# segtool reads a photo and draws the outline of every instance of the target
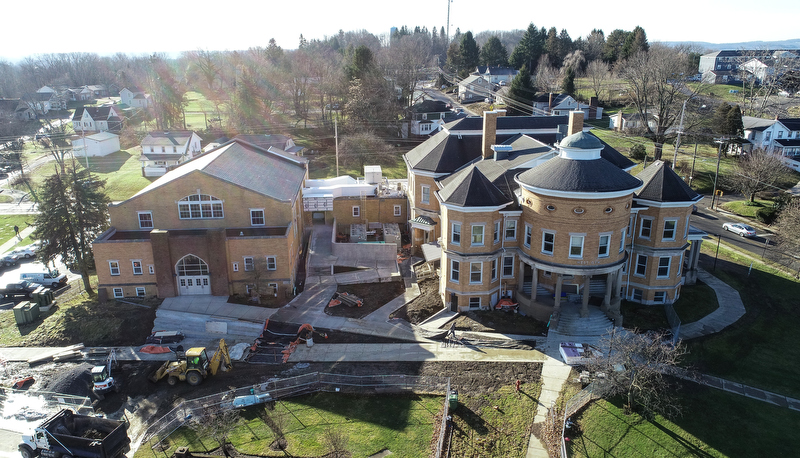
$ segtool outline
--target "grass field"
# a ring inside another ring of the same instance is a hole
[[[649,421],[636,414],[626,415],[622,409],[623,400],[617,399],[609,401],[601,400],[593,403],[576,418],[581,433],[568,442],[569,456],[578,458],[611,457],[625,458],[646,457],[761,457],[796,456],[800,441],[800,436],[795,433],[800,420],[800,413],[741,396],[687,383],[678,395],[686,411],[683,416],[671,421],[659,416]]]
[[[0,245],[16,237],[13,229],[15,225],[22,230],[30,224],[34,224],[34,215],[0,215]],[[31,237],[27,237],[19,241],[14,246],[24,246],[32,243]]]
[[[218,110],[212,101],[208,100],[204,94],[196,91],[190,91],[185,94],[187,103],[184,109],[185,115],[186,128],[190,130],[204,130],[211,125],[218,127],[225,121],[227,110],[225,103],[221,103]],[[220,117],[221,121],[215,119]]]
[[[264,456],[323,456],[329,451],[323,440],[327,430],[333,429],[344,434],[347,446],[353,457],[367,457],[384,450],[390,450],[394,456],[412,457],[428,455],[434,428],[436,414],[440,411],[443,401],[442,397],[409,395],[403,396],[359,396],[331,393],[318,393],[276,402],[274,410],[269,412],[271,416],[283,416],[288,425],[285,429],[288,446],[285,452],[269,450],[269,446],[275,439],[273,432],[260,417],[259,412],[264,406],[255,406],[242,410],[236,429],[230,437],[230,441],[239,453]],[[207,438],[198,437],[192,429],[184,426],[169,437],[168,457],[178,446],[188,445],[192,451],[210,450],[216,448],[217,444]],[[138,458],[163,456],[160,451],[157,455],[147,446],[142,446],[134,456]]]

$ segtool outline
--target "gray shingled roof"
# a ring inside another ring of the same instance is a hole
[[[780,122],[791,131],[800,131],[800,118],[778,118],[779,123]]]
[[[462,207],[495,207],[512,202],[498,188],[474,166],[469,167],[469,171],[461,176],[461,179],[452,180],[450,184],[440,191],[439,193],[445,203],[456,205]]]
[[[637,175],[637,178],[641,179],[643,184],[636,194],[638,198],[659,202],[690,202],[699,200],[703,197],[693,190],[670,168],[666,166],[664,162],[659,160],[654,162]]]
[[[556,191],[567,192],[594,193],[613,192],[627,190],[633,191],[641,186],[642,182],[605,159],[583,160],[567,159],[559,156],[549,160],[540,166],[528,170],[518,175],[519,181],[524,184],[533,187]]]
[[[497,118],[497,131],[507,130],[518,131],[545,129],[555,129],[560,125],[568,125],[568,116],[502,116]],[[444,127],[448,130],[473,130],[482,132],[483,124],[483,118],[479,116],[472,116],[458,120]]]
[[[137,195],[149,192],[193,172],[203,173],[220,180],[283,202],[290,202],[301,189],[306,173],[305,159],[278,153],[274,153],[239,139],[234,139],[177,167],[141,190]]]
[[[154,131],[149,133],[142,141],[142,146],[178,146],[187,144],[194,133],[193,131]]]

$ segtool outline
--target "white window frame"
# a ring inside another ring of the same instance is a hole
[[[356,218],[361,216],[360,213],[360,206],[352,206],[352,217]]]
[[[248,272],[249,271],[253,271],[255,267],[254,260],[255,259],[251,256],[245,256],[244,255],[243,260],[244,271]]]
[[[555,245],[555,231],[548,231],[546,230],[542,232],[542,238],[541,253],[553,256]],[[552,238],[552,240],[548,242],[547,237],[549,234]],[[548,243],[551,246],[549,252],[546,247],[547,247]]]
[[[124,297],[124,293],[123,288],[119,287],[115,287],[114,289],[113,287],[113,296],[116,298],[120,298]]]
[[[265,226],[266,224],[265,212],[264,208],[250,208],[250,214],[251,226]],[[258,218],[262,221],[260,223],[256,222]],[[260,217],[256,214],[260,211]]]
[[[529,224],[525,224],[523,245],[529,248],[531,247],[532,239],[532,228]]]
[[[501,221],[495,221],[494,223],[493,236],[493,241],[495,244],[500,243],[500,239]]]
[[[462,226],[460,222],[451,222],[451,233],[450,242],[455,245],[460,245],[461,237],[461,228]]]
[[[659,258],[657,273],[657,278],[662,279],[669,278],[669,274],[671,269],[671,262],[672,256],[663,256]],[[666,259],[666,265],[662,265],[662,261]],[[663,268],[666,268],[666,272],[662,274]]]
[[[111,276],[117,276],[121,275],[121,271],[119,261],[113,260],[109,260],[108,262]]]
[[[426,185],[421,185],[421,203],[428,204],[430,203],[430,186]]]
[[[224,219],[224,201],[212,195],[200,193],[196,193],[184,197],[177,202],[178,206],[180,220],[213,219]],[[204,199],[205,196],[209,199]]]
[[[143,265],[141,260],[131,260],[133,275],[143,275]],[[138,269],[137,266],[137,262],[138,264]]]
[[[504,240],[516,240],[517,220],[507,220],[504,230]],[[512,234],[509,237],[509,231]]]
[[[492,281],[496,281],[498,278],[498,268],[497,270],[498,264],[498,259],[496,258],[491,260],[490,264],[491,278]]]
[[[451,282],[458,284],[460,280],[460,261],[456,260],[451,260],[450,265],[450,273],[449,277]]]
[[[678,260],[676,276],[679,278],[680,278],[682,270],[684,260],[684,256],[682,252]]]
[[[642,254],[638,254],[636,260],[636,266],[634,272],[634,276],[645,277],[647,272],[648,256]],[[640,266],[644,267],[643,268],[643,272],[639,274]],[[643,258],[644,262],[640,263]]]
[[[469,308],[472,309],[480,309],[481,305],[481,298],[478,296],[474,296],[469,298]]]
[[[266,256],[266,262],[267,270],[271,270],[272,271],[277,270],[277,260],[276,256],[272,255],[268,255],[270,256]]]
[[[513,255],[508,255],[510,256],[503,256],[502,273],[502,277],[505,278],[513,278],[514,276],[514,270],[515,264]],[[506,267],[510,267],[510,273],[506,275]],[[509,266],[506,265],[506,259],[510,259],[511,261]]]
[[[470,262],[470,279],[469,284],[482,284],[482,268],[483,262]],[[477,279],[474,277],[477,273]]]
[[[471,227],[471,246],[484,246],[484,239],[485,235],[484,232],[485,226],[482,224],[472,224]],[[476,239],[477,236],[480,239]]]
[[[643,297],[643,290],[636,288],[634,288],[631,293],[631,298],[632,300],[641,301]]]
[[[150,229],[154,228],[154,223],[151,211],[140,211],[136,213],[138,218],[139,223],[139,227],[143,229]],[[145,215],[149,215],[149,221],[143,221],[141,217]],[[142,223],[147,223],[145,222],[149,222],[149,226]]]
[[[146,294],[146,288],[144,287],[136,287],[136,296],[139,297],[144,297]]]
[[[689,219],[687,216],[686,220],[684,234],[683,238],[684,240],[688,237]]]
[[[152,265],[148,265],[148,271],[150,275],[154,275],[155,274],[155,270],[154,265],[150,264]]]
[[[625,245],[626,232],[626,228],[623,228],[621,231],[621,237],[620,241],[619,250],[620,253],[624,251]]]
[[[233,262],[232,264],[232,268],[233,272],[238,272],[239,270],[239,263],[237,262]]]
[[[393,208],[393,216],[398,217],[402,215],[402,207],[399,205],[394,205]]]
[[[653,218],[648,218],[642,217],[640,224],[640,229],[639,238],[650,239],[652,233],[653,227],[652,228],[653,222]],[[645,229],[647,230],[647,235],[644,235]],[[646,221],[648,224],[646,228],[645,225]]]
[[[630,218],[629,216],[629,221],[627,233],[631,235],[633,235],[635,230],[634,223],[636,216],[636,214],[631,214]]]
[[[654,292],[653,301],[656,303],[665,303],[667,295],[666,296],[666,291],[656,291]]]
[[[584,246],[585,238],[585,234],[570,234],[569,258],[576,259],[582,259],[583,257]],[[579,248],[580,253],[573,253],[573,248]],[[579,245],[574,242],[579,241],[580,243]]]
[[[678,218],[668,218],[664,220],[664,225],[662,229],[662,241],[672,241],[676,240]],[[672,233],[672,237],[667,237],[668,227],[668,223],[672,223],[672,227],[671,231]]]
[[[600,233],[599,235],[598,258],[605,258],[610,256],[610,252],[611,240],[612,233]],[[603,241],[604,236],[606,239],[605,244]],[[605,253],[602,252],[605,247]]]
[[[278,291],[278,283],[268,283],[267,286],[270,287],[274,288],[274,297],[277,297]]]

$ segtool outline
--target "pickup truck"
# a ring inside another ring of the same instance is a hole
[[[0,294],[6,298],[10,297],[23,296],[31,297],[32,293],[42,285],[26,281],[19,281],[21,282],[7,284],[4,288],[0,288]]]

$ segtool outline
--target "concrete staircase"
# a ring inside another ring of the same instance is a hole
[[[557,330],[559,334],[578,337],[600,336],[609,332],[614,325],[611,321],[599,307],[589,305],[589,316],[584,318],[580,316],[580,304],[568,303],[562,303],[561,309],[561,313]]]

